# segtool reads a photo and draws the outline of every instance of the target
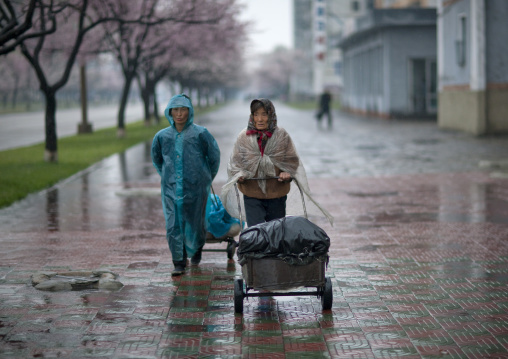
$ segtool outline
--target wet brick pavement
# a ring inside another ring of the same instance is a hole
[[[500,161],[508,157],[507,137],[474,138],[464,134],[440,130],[431,122],[382,121],[337,115],[333,131],[317,130],[311,114],[279,106],[279,124],[290,131],[309,173],[310,185],[317,200],[336,217],[333,228],[321,218],[312,218],[331,236],[330,261],[326,273],[332,280],[334,300],[332,310],[322,311],[319,299],[308,296],[246,298],[243,315],[234,314],[233,279],[241,277],[241,267],[222,252],[205,252],[200,266],[191,268],[183,277],[171,278],[172,263],[165,239],[157,177],[150,164],[149,145],[139,145],[121,155],[113,156],[61,184],[0,211],[0,358],[9,358],[367,358],[508,358],[508,180],[502,171],[478,168],[479,160]],[[106,269],[118,273],[125,286],[119,291],[89,290],[51,293],[33,289],[29,276],[39,271],[95,270]],[[236,103],[202,120],[217,138],[224,155],[221,172],[214,184],[217,193],[224,180],[224,165],[236,132],[244,126]],[[224,244],[207,244],[206,248],[225,248]]]

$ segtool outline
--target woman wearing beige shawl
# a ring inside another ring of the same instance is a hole
[[[251,112],[248,127],[240,132],[233,149],[228,165],[228,181],[222,188],[221,199],[226,209],[233,217],[240,218],[239,201],[234,190],[235,183],[243,196],[243,201],[248,227],[258,224],[284,217],[286,213],[286,202],[291,189],[291,182],[293,178],[304,194],[328,219],[332,224],[332,217],[327,211],[319,206],[310,195],[305,171],[289,134],[282,128],[277,126],[277,118],[274,107],[271,101],[267,99],[256,99],[251,102],[250,108]]]

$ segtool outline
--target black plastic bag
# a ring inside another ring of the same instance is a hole
[[[322,260],[328,260],[328,251],[330,244],[330,239],[324,230],[303,217],[291,216],[256,225],[243,230],[239,239],[239,245],[237,252],[240,264],[243,264],[247,258],[278,258],[283,260],[292,265],[307,265],[315,259]]]

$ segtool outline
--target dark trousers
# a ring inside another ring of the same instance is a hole
[[[330,109],[321,109],[319,113],[316,116],[316,117],[318,121],[318,126],[321,126],[321,121],[323,116],[325,116],[327,117],[328,127],[330,130],[332,127],[332,120],[331,113]]]
[[[286,202],[287,196],[273,199],[258,199],[244,195],[244,202],[247,224],[249,227],[272,220],[285,217],[286,213]]]
[[[179,261],[177,261],[173,260],[173,264],[176,266],[179,265],[185,267],[186,267],[187,261],[187,255],[185,246],[184,244],[183,251],[183,260]]]
[[[184,267],[186,267],[187,261],[187,255],[185,247],[185,244],[183,250],[183,255],[184,259],[180,261],[177,261],[173,260],[173,263],[175,266],[180,265]],[[201,260],[202,252],[204,246],[204,244],[196,253],[193,258]]]

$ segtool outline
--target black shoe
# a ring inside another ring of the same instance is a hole
[[[171,274],[173,276],[177,276],[181,275],[185,273],[185,266],[181,265],[175,265],[175,267]]]
[[[202,257],[202,251],[201,249],[197,251],[191,259],[191,265],[195,266],[199,265],[200,262]]]

